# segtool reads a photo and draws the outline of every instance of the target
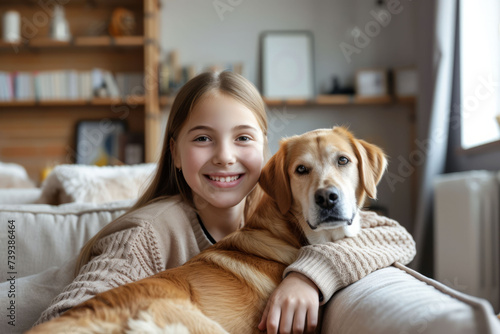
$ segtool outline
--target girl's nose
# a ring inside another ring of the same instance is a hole
[[[221,143],[217,145],[215,153],[213,157],[213,163],[216,165],[225,166],[234,164],[236,160],[236,158],[234,150],[231,144],[227,143]]]

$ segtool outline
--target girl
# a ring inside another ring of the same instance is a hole
[[[189,81],[178,93],[169,116],[163,150],[154,179],[146,191],[129,212],[108,225],[87,243],[82,250],[76,268],[76,277],[52,302],[51,306],[44,312],[38,322],[43,322],[55,316],[103,291],[150,276],[166,269],[181,265],[204,249],[241,227],[260,197],[260,189],[256,185],[267,155],[267,123],[264,103],[255,87],[243,77],[230,72],[204,73]],[[349,267],[332,264],[339,255],[349,258],[350,252],[359,252],[346,245],[336,249],[334,244],[321,250],[305,249],[297,261],[286,270],[286,277],[270,298],[258,328],[269,333],[312,332],[317,325],[318,304],[327,302],[335,291],[357,280],[372,271],[389,265],[396,261],[409,262],[415,254],[413,241],[404,228],[385,217],[368,216],[374,228],[367,228],[365,233],[371,237],[358,242],[363,248],[363,264],[377,262],[360,274],[356,266]],[[390,232],[391,240],[381,246],[377,235]]]

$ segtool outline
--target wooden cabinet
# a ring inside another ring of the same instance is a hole
[[[154,161],[160,146],[160,112],[158,92],[159,24],[159,0],[81,0],[63,1],[5,0],[0,3],[0,15],[9,10],[20,12],[22,25],[22,40],[18,43],[8,43],[0,39],[0,72],[25,72],[34,74],[46,71],[90,71],[97,68],[113,73],[144,72],[144,80],[140,95],[134,94],[112,98],[108,97],[40,99],[34,98],[20,100],[16,99],[0,101],[0,161],[18,163],[24,166],[34,180],[38,180],[41,169],[49,165],[74,162],[76,153],[75,130],[78,120],[93,120],[122,119],[127,123],[129,132],[142,133],[144,137],[144,154],[146,162]],[[112,13],[118,6],[132,12],[137,25],[132,36],[112,37],[107,32]],[[65,15],[69,25],[72,38],[67,42],[52,41],[49,37],[49,33],[54,2],[64,4]]]

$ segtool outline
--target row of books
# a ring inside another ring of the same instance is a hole
[[[35,100],[39,101],[50,100],[90,100],[96,97],[122,98],[132,95],[144,95],[144,74],[141,72],[121,72],[113,74],[109,71],[96,68],[88,71],[66,70],[49,71],[27,72],[0,72],[0,101],[18,101]]]

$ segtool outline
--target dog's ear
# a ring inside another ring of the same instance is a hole
[[[358,167],[360,179],[360,186],[362,186],[367,195],[371,198],[376,199],[377,191],[376,187],[383,175],[387,166],[387,160],[383,151],[378,147],[363,140],[352,138],[352,141],[358,162]]]
[[[292,197],[289,178],[286,163],[286,142],[282,141],[278,151],[268,162],[263,169],[260,176],[259,183],[262,189],[272,198],[276,201],[281,213],[284,214],[290,209],[292,201]]]

